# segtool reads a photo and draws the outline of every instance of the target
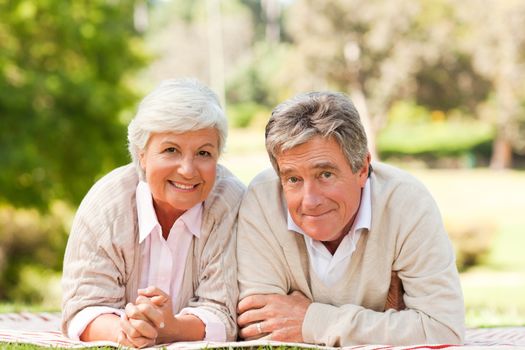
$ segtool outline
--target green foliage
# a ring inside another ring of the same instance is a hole
[[[63,256],[67,239],[67,229],[72,213],[65,205],[56,204],[52,206],[50,212],[43,214],[34,209],[18,209],[4,206],[0,207],[0,300],[5,299],[22,303],[44,303],[50,307],[57,307],[59,298],[58,273],[62,268]]]
[[[452,240],[456,256],[456,263],[460,271],[463,271],[470,267],[481,264],[487,256],[493,246],[497,232],[497,228],[494,222],[488,218],[478,218],[472,221],[464,217],[460,220],[453,220],[449,219],[445,221],[446,228],[450,238]]]
[[[267,106],[271,108],[281,101],[278,94],[279,90],[276,85],[276,74],[283,66],[284,59],[288,52],[288,48],[286,44],[276,45],[269,45],[265,43],[259,43],[255,47],[251,56],[229,77],[226,89],[227,100],[233,103],[244,103],[251,102]]]
[[[266,123],[269,118],[271,111],[266,107],[256,103],[248,102],[228,106],[228,116],[232,127],[237,128],[245,128],[249,126],[257,126],[253,124],[259,124]]]
[[[418,123],[418,124],[430,122],[432,119],[430,111],[426,108],[413,102],[409,101],[402,100],[394,103],[389,112],[388,117],[389,123],[394,124],[411,124]]]
[[[45,269],[40,266],[30,263],[19,267],[16,285],[11,285],[7,292],[8,300],[14,301],[20,303],[32,305],[41,305],[48,310],[56,310],[60,309],[61,297],[61,286],[60,288],[61,273],[49,269]]]
[[[98,176],[126,161],[125,128],[119,120],[120,113],[136,101],[135,93],[128,87],[129,74],[142,67],[145,62],[140,39],[132,28],[134,2],[97,0],[88,2],[52,0],[35,1],[23,0],[8,1],[0,0],[0,41],[2,45],[0,52],[0,113],[2,124],[0,131],[0,159],[3,169],[0,173],[0,202],[9,202],[15,205],[47,209],[51,200],[59,198],[77,204]]]
[[[424,156],[431,155],[435,157],[460,156],[471,154],[484,146],[492,142],[494,135],[494,131],[490,124],[470,119],[457,112],[454,117],[449,117],[442,111],[430,111],[426,108],[410,101],[402,101],[394,104],[389,113],[389,124],[380,132],[377,142],[379,152],[382,158],[397,156]]]
[[[386,158],[398,155],[424,155],[445,156],[459,156],[467,153],[477,147],[490,142],[493,138],[493,129],[488,125],[476,122],[457,121],[459,122],[433,122],[425,124],[393,124],[384,129],[380,134],[378,140],[378,147],[381,157]]]

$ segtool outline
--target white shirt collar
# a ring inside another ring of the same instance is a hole
[[[371,198],[370,183],[370,179],[367,179],[364,187],[362,193],[360,206],[353,225],[348,234],[353,236],[355,232],[359,230],[364,229],[370,230],[371,224]],[[288,229],[299,233],[312,240],[293,220],[288,210],[287,213],[287,221]]]
[[[149,236],[155,229],[160,227],[153,204],[153,200],[149,186],[146,182],[140,181],[137,186],[136,193],[136,201],[138,217],[139,231],[139,243],[143,242],[145,238]],[[200,202],[182,214],[176,221],[177,223],[180,219],[191,233],[198,238],[200,237],[202,219],[203,203]]]
[[[288,229],[301,233],[304,237],[310,261],[310,265],[317,276],[328,286],[332,285],[342,278],[356,248],[362,232],[365,229],[370,230],[371,224],[371,200],[370,181],[368,179],[362,192],[360,206],[352,227],[348,233],[342,240],[333,256],[322,242],[315,240],[308,236],[304,232],[293,220],[288,211]]]

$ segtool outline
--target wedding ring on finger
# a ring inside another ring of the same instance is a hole
[[[257,323],[256,326],[258,333],[259,334],[263,333],[262,332],[261,325],[261,323]]]

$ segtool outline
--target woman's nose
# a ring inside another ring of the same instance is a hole
[[[178,168],[178,173],[184,177],[189,179],[194,177],[195,171],[194,161],[193,157],[184,157],[181,161]]]

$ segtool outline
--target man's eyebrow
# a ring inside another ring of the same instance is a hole
[[[332,162],[326,161],[320,161],[322,162],[317,162],[313,164],[311,168],[315,169],[326,170],[338,170],[339,168],[337,165]]]
[[[337,165],[332,162],[326,161],[322,161],[314,163],[313,163],[310,169],[319,170],[327,170],[334,171],[340,169]],[[294,172],[293,169],[288,168],[282,169],[282,167],[279,171],[279,176],[285,177],[290,174]]]
[[[289,174],[293,172],[293,170],[288,168],[283,170],[281,167],[279,170],[279,176],[281,177],[285,177]]]

